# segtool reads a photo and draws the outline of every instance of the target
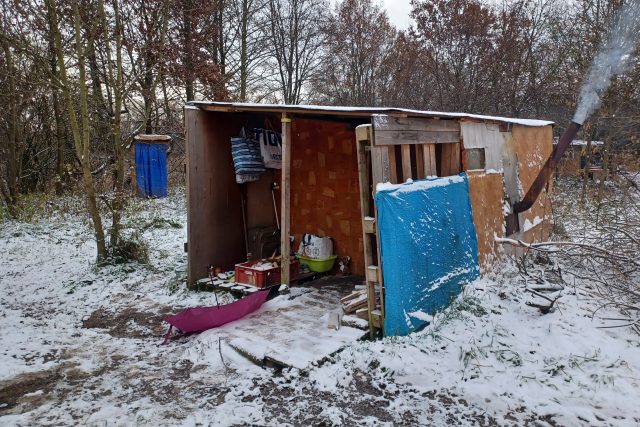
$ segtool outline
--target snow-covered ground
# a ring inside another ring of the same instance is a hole
[[[161,317],[182,307],[214,303],[212,293],[187,292],[181,285],[186,260],[182,245],[186,238],[184,196],[175,192],[168,199],[137,201],[126,222],[137,225],[150,247],[150,265],[127,264],[96,269],[93,264],[95,249],[86,219],[77,214],[49,213],[33,223],[4,222],[0,226],[0,425],[482,425],[639,425],[640,413],[640,339],[629,328],[604,328],[603,318],[616,316],[614,308],[592,316],[598,302],[584,295],[580,287],[566,286],[554,312],[545,314],[525,304],[531,298],[524,288],[524,277],[511,260],[497,274],[470,284],[450,308],[437,315],[429,328],[409,336],[348,344],[342,351],[306,369],[276,371],[254,365],[226,344],[214,330],[159,346],[165,328]],[[530,270],[542,274],[549,266],[531,261]],[[290,296],[280,296],[274,302],[282,307]]]

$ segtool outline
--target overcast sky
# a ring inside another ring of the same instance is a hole
[[[390,21],[399,29],[407,29],[410,24],[409,14],[411,10],[410,0],[374,0],[374,1],[382,4],[386,8]],[[334,5],[340,1],[338,0],[331,0],[331,4]]]
[[[407,29],[410,24],[410,20],[409,16],[411,9],[410,0],[382,0],[382,3],[387,10],[390,20],[398,29]]]

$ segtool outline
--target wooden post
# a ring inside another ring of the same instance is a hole
[[[402,162],[402,167],[403,175],[402,182],[406,182],[408,179],[412,179],[411,157],[410,146],[409,144],[401,144]]]
[[[437,174],[436,163],[435,144],[425,144],[422,151],[424,159],[425,175],[428,176],[436,176]]]
[[[424,155],[423,151],[424,147],[422,143],[414,145],[415,149],[416,171],[416,179],[424,179],[425,177]]]
[[[290,233],[290,194],[291,152],[291,118],[283,111],[281,120],[282,126],[282,157],[281,180],[281,222],[281,284],[290,285],[290,243],[289,239]]]

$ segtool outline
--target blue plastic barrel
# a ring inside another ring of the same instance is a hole
[[[148,142],[137,142],[135,146],[136,178],[138,193],[141,196],[158,198],[167,196],[167,146],[165,141],[160,143]]]

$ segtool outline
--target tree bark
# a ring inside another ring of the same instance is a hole
[[[53,33],[57,61],[58,75],[62,84],[62,92],[66,102],[69,122],[73,137],[75,151],[81,165],[83,185],[89,213],[92,219],[97,248],[97,262],[103,261],[107,255],[104,230],[97,203],[95,187],[91,170],[90,135],[88,104],[88,97],[86,77],[85,51],[82,45],[81,22],[78,4],[74,3],[73,10],[75,45],[75,50],[78,57],[79,85],[79,103],[80,123],[76,112],[74,102],[70,89],[70,84],[65,64],[65,55],[62,45],[58,22],[55,0],[45,0],[49,22]]]
[[[192,23],[193,2],[190,0],[185,0],[183,4],[183,21],[184,55],[184,67],[185,89],[187,101],[190,101],[194,99],[194,80],[193,76],[194,74],[193,69],[194,59],[193,57],[194,53]]]
[[[112,222],[110,231],[109,250],[113,252],[119,245],[122,212],[124,208],[124,149],[122,141],[121,121],[122,117],[123,83],[122,38],[122,31],[119,4],[118,0],[113,0],[112,5],[115,18],[114,36],[116,53],[115,70],[113,64],[113,57],[110,46],[111,38],[109,32],[110,27],[107,21],[103,0],[98,0],[98,13],[103,33],[107,65],[107,79],[112,92],[114,101],[113,112],[113,120],[111,132],[115,160],[114,165],[114,185],[115,195],[110,207],[112,215]]]
[[[6,165],[7,171],[6,181],[7,191],[3,191],[3,195],[9,211],[10,215],[15,218],[17,214],[16,206],[19,194],[18,181],[18,168],[19,170],[17,151],[19,122],[18,107],[18,102],[16,90],[16,72],[14,68],[13,55],[6,37],[0,37],[5,58],[5,62],[8,75],[9,103],[8,107],[9,111],[8,128],[7,153]],[[4,34],[4,26],[0,21],[0,35]]]

